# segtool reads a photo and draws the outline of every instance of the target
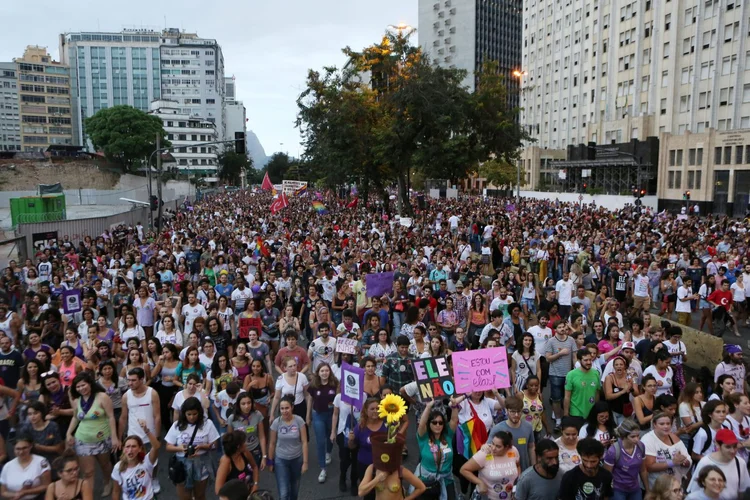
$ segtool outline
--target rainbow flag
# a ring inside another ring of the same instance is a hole
[[[321,202],[316,200],[312,202],[312,204],[313,208],[317,211],[319,215],[324,215],[328,213],[328,211],[324,204]]]
[[[462,424],[457,427],[457,452],[468,459],[472,458],[488,440],[488,433],[486,427],[475,413],[470,420]]]
[[[295,196],[299,197],[304,196],[307,194],[307,186],[305,185],[295,190],[294,195]]]

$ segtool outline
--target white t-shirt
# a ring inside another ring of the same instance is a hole
[[[573,281],[569,279],[568,281],[560,280],[558,281],[555,287],[558,295],[558,301],[560,305],[565,306],[570,306],[572,298],[574,286]]]
[[[185,316],[184,333],[185,336],[189,335],[193,329],[193,324],[196,318],[201,317],[207,318],[207,313],[202,304],[196,303],[194,306],[189,304],[185,304],[182,308],[181,314]]]
[[[629,376],[631,376],[635,383],[640,384],[643,374],[644,374],[641,363],[635,358],[634,358],[627,367],[626,371]],[[610,359],[604,368],[601,379],[603,386],[604,382],[604,379],[610,374],[614,372],[614,365],[613,367],[614,360]]]
[[[712,444],[704,451],[702,451],[705,447],[707,439],[707,435],[705,429],[702,427],[698,429],[693,439],[693,447],[691,452],[700,455],[707,455],[716,451],[718,448],[715,441],[715,438],[717,431],[709,426],[711,433],[710,439]],[[721,428],[728,428],[727,424],[723,424]]]
[[[602,431],[597,428],[593,437],[595,439],[603,443],[608,442],[613,437],[606,431]],[[588,437],[588,423],[585,423],[579,432],[579,441]]]
[[[189,423],[183,431],[178,428],[178,422],[174,422],[164,439],[166,442],[175,446],[186,446],[190,443],[194,430],[195,426]],[[198,429],[193,440],[193,446],[204,444],[211,444],[216,442],[220,436],[214,425],[209,419],[205,419],[202,427]],[[208,452],[202,449],[196,451],[196,455],[202,455]],[[185,457],[185,452],[178,452],[176,456]]]
[[[674,344],[670,341],[664,341],[662,344],[666,347],[670,354],[673,354],[681,352],[686,352],[686,348],[684,342],[680,341],[676,344]],[[681,365],[683,361],[683,355],[673,356],[671,360],[671,365]]]
[[[645,448],[646,456],[655,457],[656,463],[666,463],[673,459],[677,452],[679,452],[690,460],[690,456],[682,440],[678,439],[674,439],[674,443],[670,444],[663,443],[655,434],[654,431],[650,431],[641,438]],[[675,465],[674,467],[666,469],[666,471],[656,472],[649,472],[648,476],[649,486],[653,486],[655,480],[661,475],[665,473],[672,475],[679,481],[686,475],[690,467],[683,467],[679,465]]]
[[[651,365],[644,370],[643,375],[649,374],[653,375],[657,383],[656,397],[666,394],[672,394],[673,371],[671,367],[668,367],[664,376],[660,375],[655,365]]]
[[[343,434],[344,436],[348,436],[348,431],[353,429],[358,424],[361,413],[359,409],[350,404],[341,402],[341,393],[335,395],[333,406],[339,409],[339,412],[337,426],[337,434]]]
[[[280,375],[276,382],[275,387],[276,390],[281,390],[281,396],[290,395],[294,395],[294,404],[297,405],[302,403],[304,399],[306,389],[309,384],[309,382],[305,374],[298,372],[296,376],[296,385],[289,384],[286,380],[284,375]]]
[[[21,466],[17,459],[11,460],[4,466],[0,475],[0,484],[4,485],[9,492],[17,492],[25,488],[40,486],[43,473],[51,470],[50,465],[47,459],[38,455],[31,454],[31,463],[25,468]],[[20,500],[32,500],[39,495],[24,495]]]
[[[682,402],[684,403],[680,403],[679,408],[680,426],[683,427],[682,418],[686,417],[690,418],[691,423],[702,421],[702,409],[706,402],[701,402],[701,408],[691,408],[688,403]]]
[[[173,345],[178,346],[182,344],[182,334],[177,330],[171,333],[168,333],[163,330],[159,330],[156,334],[156,338],[164,345],[168,343]]]
[[[733,301],[738,302],[743,302],[745,299],[745,290],[744,285],[740,285],[736,282],[730,286],[730,290],[732,291]]]
[[[693,291],[682,286],[678,288],[677,295],[677,299],[675,309],[676,312],[684,312],[689,313],[692,311],[691,306],[691,300],[682,300],[691,295]],[[744,290],[742,290],[743,299],[744,301]]]
[[[725,475],[726,479],[725,487],[718,498],[721,500],[734,500],[741,498],[742,494],[750,485],[750,476],[748,473],[746,461],[738,457],[728,463],[722,463],[715,461],[711,456],[704,456],[697,464],[687,489],[688,493],[702,490],[698,484],[697,480],[700,470],[707,466],[712,465],[719,467]]]
[[[149,500],[154,498],[152,483],[154,468],[159,463],[151,463],[148,453],[142,462],[136,466],[127,468],[124,472],[120,473],[120,461],[116,464],[112,472],[111,477],[114,481],[120,485],[122,492],[122,500]]]
[[[237,395],[233,398],[224,390],[215,395],[215,399],[214,403],[215,407],[220,409],[220,415],[223,420],[227,421],[227,412],[230,406],[235,404],[240,395],[245,391],[241,388]]]
[[[581,458],[574,446],[571,450],[565,446],[562,441],[562,436],[554,440],[559,447],[558,458],[559,460],[560,474],[563,474],[581,464]]]
[[[543,356],[545,347],[547,342],[553,335],[552,329],[548,327],[543,330],[538,324],[528,329],[528,333],[529,333],[534,337],[535,349],[537,356]]]
[[[318,337],[310,343],[309,348],[312,352],[311,360],[312,362],[312,369],[314,373],[320,364],[324,362],[330,365],[334,365],[334,356],[336,349],[337,342],[336,338],[329,336],[327,342],[323,342],[322,337]]]
[[[494,426],[494,409],[497,403],[495,399],[484,397],[480,403],[476,405],[468,398],[460,404],[459,417],[459,423],[462,424],[472,419],[473,415],[471,408],[472,405],[477,415],[484,423],[488,431]]]
[[[182,405],[186,399],[184,394],[184,390],[179,390],[175,395],[173,399],[172,405],[172,409],[175,410],[180,411]],[[201,401],[201,404],[204,409],[204,417],[208,419],[208,413],[205,404],[206,404],[206,400],[201,391],[195,391],[197,392],[191,397],[195,397]]]
[[[143,329],[140,325],[137,325],[133,328],[128,328],[123,330],[120,336],[123,344],[126,344],[128,340],[132,338],[136,338],[140,341],[145,340],[145,333]]]
[[[235,310],[244,311],[247,300],[253,297],[253,293],[251,289],[246,287],[243,291],[238,288],[234,289],[231,295],[231,299],[235,304]]]

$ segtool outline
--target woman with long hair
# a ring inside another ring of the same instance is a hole
[[[46,418],[57,423],[61,438],[65,438],[71,420],[73,415],[73,411],[68,393],[68,388],[63,386],[60,381],[60,375],[55,372],[49,371],[42,374],[42,386],[40,390],[41,394],[39,400],[46,405]]]
[[[128,339],[133,338],[137,338],[144,352],[146,348],[145,339],[146,341],[146,335],[143,327],[139,325],[136,317],[135,312],[129,311],[124,315],[123,324],[120,330],[120,338],[123,343],[127,343]]]
[[[728,406],[723,400],[711,400],[704,406],[702,414],[703,425],[697,431],[693,439],[693,446],[690,452],[693,462],[697,464],[704,456],[718,450],[715,440],[715,436],[719,429],[724,428],[728,412]]]
[[[179,365],[179,352],[177,348],[174,344],[168,343],[163,346],[162,354],[159,358],[159,371],[161,379],[161,383],[156,389],[159,395],[160,401],[161,420],[164,428],[168,429],[172,421],[170,407],[170,402],[176,393],[181,387],[176,384],[177,374],[177,369]]]
[[[703,388],[697,382],[688,382],[680,394],[678,402],[678,413],[680,418],[679,429],[679,435],[681,440],[688,446],[694,435],[702,424],[702,411],[705,404],[703,392]]]
[[[750,447],[750,398],[743,393],[731,393],[726,398],[729,413],[726,418],[725,422],[725,426],[732,430],[737,438],[739,445],[737,456],[741,458],[747,462],[750,455],[748,451]]]
[[[396,352],[397,352],[395,344],[390,341],[390,336],[385,328],[379,328],[377,335],[377,342],[371,346],[368,352],[368,356],[372,358],[376,363],[375,372],[379,377],[382,372],[382,367],[387,356]]]
[[[204,411],[206,418],[209,416],[208,410],[211,404],[208,396],[203,390],[202,384],[197,374],[191,372],[188,376],[184,385],[184,389],[176,393],[172,401],[173,417],[174,421],[178,420],[180,411],[184,402],[188,399],[195,398],[199,400]]]
[[[235,480],[240,480],[246,484],[251,493],[255,493],[258,487],[259,467],[253,456],[246,447],[246,437],[242,431],[234,430],[223,435],[222,440],[222,446],[224,453],[219,462],[215,483],[215,493],[218,497],[221,489],[228,481]]]
[[[237,342],[235,349],[235,356],[230,359],[231,364],[237,373],[237,379],[243,381],[250,372],[250,363],[253,358],[248,351],[248,345],[242,342]]]
[[[535,435],[535,443],[544,437],[543,431],[547,435],[551,436],[553,430],[551,425],[547,421],[544,409],[544,405],[540,387],[541,385],[539,377],[532,375],[527,378],[524,386],[522,390],[515,395],[523,401],[523,414],[526,421],[530,423]]]
[[[292,396],[294,401],[294,414],[303,418],[307,415],[307,400],[305,395],[309,384],[309,382],[305,374],[297,371],[297,361],[291,357],[287,357],[281,362],[286,371],[278,377],[275,386],[275,392],[269,416],[272,421],[277,416],[276,411],[283,396],[288,395]]]
[[[65,499],[88,500],[93,500],[93,481],[80,477],[80,473],[81,467],[80,460],[73,450],[68,449],[52,462],[52,468],[60,479],[50,484],[46,491],[45,500],[58,500]]]
[[[220,437],[213,423],[205,417],[204,408],[199,400],[193,396],[185,400],[179,411],[178,417],[171,427],[164,439],[167,444],[166,451],[176,454],[178,460],[183,464],[185,471],[185,480],[177,484],[177,489],[181,500],[205,500],[207,483],[213,469],[208,452],[214,448]]]
[[[293,395],[284,395],[279,402],[279,416],[274,419],[270,427],[270,442],[267,461],[267,466],[275,475],[280,499],[297,500],[300,486],[301,475],[308,471],[308,431],[304,420],[294,413],[295,400]]]
[[[733,376],[728,374],[723,374],[718,377],[714,386],[714,391],[708,399],[708,401],[723,400],[725,397],[734,392],[736,386],[736,382]]]
[[[17,437],[13,449],[15,458],[5,464],[0,475],[0,497],[7,499],[29,500],[39,498],[44,494],[51,481],[51,472],[49,462],[41,456],[32,453],[34,442],[31,436],[22,434]]]
[[[651,423],[654,411],[656,411],[655,404],[657,385],[656,381],[652,374],[644,375],[641,381],[642,393],[633,400],[634,412],[636,419],[642,430],[646,431],[651,427]]]
[[[667,319],[672,321],[672,316],[675,308],[677,297],[677,291],[678,287],[675,278],[675,271],[670,269],[663,274],[660,284],[660,289],[662,296],[662,303],[659,315],[662,316],[667,312]]]
[[[591,409],[586,420],[579,433],[579,439],[593,438],[601,442],[604,446],[605,450],[616,440],[615,431],[616,425],[610,407],[606,401],[597,401]]]
[[[145,380],[147,385],[151,379],[150,366],[145,361],[142,351],[138,348],[130,348],[127,353],[126,363],[121,370],[120,377],[127,378],[127,373],[134,368],[139,368],[143,369],[146,376]]]
[[[646,469],[648,473],[648,487],[652,486],[658,477],[666,474],[671,475],[680,482],[688,472],[690,467],[693,463],[687,449],[682,441],[672,431],[672,417],[662,411],[656,411],[653,416],[652,423],[652,430],[640,438],[647,450],[645,461]]]
[[[34,445],[33,452],[45,458],[50,462],[64,451],[66,445],[60,435],[59,429],[56,422],[46,419],[46,407],[41,401],[32,401],[27,410],[27,421],[21,428],[21,433],[30,435],[33,439]],[[0,459],[5,460],[8,458],[4,447],[0,451]]]
[[[529,376],[541,375],[541,362],[540,358],[536,353],[534,336],[527,332],[522,334],[519,345],[513,353],[511,357],[511,387],[515,389],[515,393],[521,392],[525,386],[527,380]]]
[[[227,420],[227,428],[237,431],[241,431],[246,438],[248,451],[250,452],[261,470],[265,469],[266,465],[267,451],[267,445],[266,436],[268,436],[268,431],[263,423],[264,419],[263,415],[255,408],[255,403],[252,397],[248,392],[239,394],[232,413]]]
[[[113,485],[112,500],[132,500],[133,492],[137,492],[138,500],[152,500],[155,494],[153,489],[154,475],[154,469],[156,465],[159,451],[161,444],[157,436],[152,433],[145,422],[139,422],[152,447],[147,454],[144,444],[139,436],[128,436],[123,443],[123,448],[120,460],[115,464],[112,475]],[[196,494],[195,499],[201,499]]]
[[[21,375],[17,384],[17,390],[20,394],[20,399],[18,409],[18,414],[23,422],[26,418],[26,410],[32,402],[38,401],[42,385],[41,376],[45,369],[41,362],[35,359],[30,359],[24,365],[21,370]]]
[[[437,491],[445,491],[447,500],[455,500],[455,491],[453,477],[453,463],[454,453],[452,447],[455,434],[458,424],[458,411],[451,412],[451,420],[447,422],[444,413],[433,408],[434,400],[428,402],[421,416],[417,431],[417,441],[420,453],[420,464],[416,475],[425,485],[438,483]]]
[[[201,384],[207,373],[207,369],[203,363],[199,361],[199,352],[198,348],[194,346],[186,348],[184,360],[178,364],[176,371],[176,376],[173,382],[179,387],[183,387],[189,375],[194,374],[198,376]]]
[[[373,463],[371,437],[373,433],[380,432],[385,432],[387,429],[385,422],[379,417],[378,412],[379,398],[370,397],[366,399],[362,407],[359,423],[349,430],[349,434],[347,439],[349,448],[357,451],[357,464],[359,481],[361,482],[365,476],[366,469]],[[374,499],[375,495],[370,492],[364,499]]]
[[[463,477],[475,485],[477,493],[487,496],[490,491],[494,493],[504,492],[507,497],[511,496],[513,485],[521,474],[519,451],[513,445],[513,436],[507,431],[498,431],[491,438],[489,455],[486,451],[480,450],[461,467],[460,472]]]
[[[489,309],[486,303],[485,298],[482,294],[476,294],[472,296],[469,308],[469,321],[468,334],[469,344],[475,349],[478,343],[479,336],[476,332],[481,332],[489,321]]]
[[[109,480],[112,470],[112,466],[109,455],[112,450],[120,447],[115,417],[111,401],[106,392],[94,379],[90,373],[85,372],[76,376],[71,386],[70,393],[74,410],[72,419],[67,430],[66,442],[69,447],[74,448],[81,461],[83,478],[93,482],[96,461],[98,462],[105,479],[105,485],[102,495],[107,496],[111,493],[112,485]]]
[[[244,378],[243,389],[251,394],[254,403],[255,409],[261,413],[266,431],[266,435],[268,435],[269,427],[269,412],[271,401],[271,395],[275,390],[275,385],[272,377],[267,371],[267,365],[262,360],[254,359],[251,364],[250,373]]]
[[[425,326],[424,323],[419,320],[420,316],[420,308],[416,306],[410,306],[406,311],[404,321],[401,326],[400,335],[406,335],[410,340],[414,337],[413,333],[415,328],[419,326],[424,330]]]
[[[122,378],[118,377],[115,364],[112,360],[108,360],[101,363],[98,369],[98,376],[97,383],[102,387],[111,400],[116,422],[118,422],[122,411],[122,395],[128,390],[127,377]]]
[[[644,498],[644,500],[684,500],[684,495],[680,481],[673,476],[665,474],[658,477],[653,483]]]
[[[605,399],[608,403],[614,415],[615,420],[618,425],[622,423],[625,417],[630,417],[634,411],[630,400],[631,396],[638,396],[637,385],[634,381],[632,376],[627,372],[628,363],[624,357],[618,354],[614,356],[612,363],[615,370],[605,377],[604,384],[604,389]]]
[[[318,477],[318,483],[324,483],[327,477],[327,466],[331,461],[331,454],[334,444],[326,438],[330,436],[332,428],[333,402],[338,391],[339,383],[328,364],[322,361],[318,366],[307,389],[308,395],[308,401],[306,421],[308,428],[312,427],[316,437],[316,452],[321,471]]]
[[[377,375],[376,368],[376,362],[374,358],[368,355],[361,359],[360,366],[364,367],[365,372],[364,377],[363,392],[368,397],[378,397],[380,394],[382,385],[380,376]]]
[[[442,336],[438,335],[430,338],[429,343],[427,347],[427,351],[421,354],[421,358],[438,357],[445,356],[450,354],[450,351],[447,350]]]

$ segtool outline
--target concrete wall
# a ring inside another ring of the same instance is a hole
[[[627,204],[633,204],[634,200],[633,196],[603,195],[593,195],[583,194],[583,203],[588,204],[595,202],[597,206],[602,206],[610,210],[622,209]],[[570,202],[579,203],[579,193],[538,192],[536,191],[525,191],[521,190],[520,195],[527,198],[550,200],[558,200],[561,202]],[[641,199],[644,207],[650,207],[656,211],[658,201],[656,196],[646,196]]]

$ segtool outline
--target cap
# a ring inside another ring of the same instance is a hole
[[[635,344],[632,342],[624,342],[622,345],[621,350],[628,349],[635,350]]]
[[[730,344],[725,346],[725,350],[728,354],[732,354],[741,353],[743,352],[741,347],[738,345],[734,345]]]
[[[219,272],[219,276],[221,276],[223,274],[229,274],[229,271],[225,270],[227,269],[223,269]]]
[[[723,428],[718,430],[715,437],[715,442],[728,445],[737,444],[738,442],[735,433],[730,429]]]

